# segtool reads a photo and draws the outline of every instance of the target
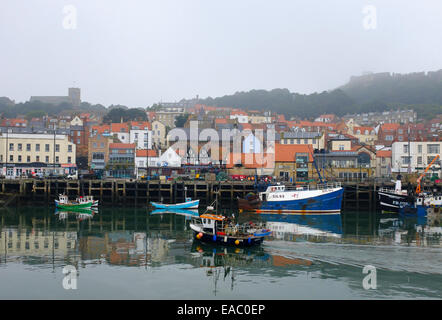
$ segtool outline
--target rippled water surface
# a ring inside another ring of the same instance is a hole
[[[146,209],[100,208],[95,214],[54,212],[54,208],[39,207],[0,210],[1,229],[0,248],[0,299],[22,298],[27,299],[288,299],[359,299],[442,298],[442,251],[441,228],[437,219],[400,218],[371,212],[344,212],[340,215],[322,216],[298,216],[235,214],[240,221],[264,220],[273,233],[259,248],[245,249],[205,245],[195,240],[189,226],[189,219],[183,215],[169,214],[150,215]],[[76,289],[65,289],[66,276],[62,271],[67,265],[77,270]],[[364,289],[363,281],[366,276],[374,276],[373,271],[362,273],[365,266],[376,267],[376,289]]]

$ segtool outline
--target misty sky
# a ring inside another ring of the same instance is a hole
[[[177,101],[183,98],[217,96],[253,89],[287,88],[293,92],[308,93],[334,88],[347,82],[351,75],[358,75],[365,71],[381,72],[385,71],[402,73],[442,69],[442,0],[417,1],[413,0],[364,1],[360,0],[158,0],[154,1],[146,0],[0,0],[0,96],[6,96],[19,102],[27,101],[31,95],[67,95],[67,88],[74,85],[82,88],[82,100],[105,105],[122,104],[132,107],[147,106],[159,101]],[[363,24],[363,8],[368,5],[375,5],[377,16],[377,29],[365,30]],[[77,12],[76,29],[64,29],[63,24],[66,15],[62,9],[67,5],[73,5]]]

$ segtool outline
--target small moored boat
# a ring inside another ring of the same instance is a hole
[[[229,245],[245,247],[250,246],[262,244],[265,236],[271,235],[272,232],[268,229],[263,228],[261,224],[255,224],[251,222],[240,225],[236,224],[230,219],[222,215],[208,214],[204,214],[199,217],[194,219],[190,224],[190,228],[194,231],[195,237],[202,242],[213,243],[224,245]]]
[[[78,209],[85,208],[90,208],[98,206],[98,200],[94,200],[92,196],[84,196],[78,197],[75,201],[71,201],[69,200],[67,195],[61,194],[60,194],[58,200],[55,200],[55,204],[57,208],[70,210],[71,209],[80,208]]]
[[[186,202],[182,203],[170,204],[166,204],[154,202],[150,202],[152,206],[158,209],[198,209],[199,204],[199,200],[191,200],[191,198],[186,198]]]

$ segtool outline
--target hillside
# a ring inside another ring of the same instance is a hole
[[[352,77],[348,83],[334,90],[306,95],[297,93],[291,93],[288,89],[260,90],[252,90],[248,92],[238,92],[234,94],[216,98],[201,99],[198,103],[217,106],[232,106],[247,109],[269,110],[291,116],[306,118],[312,118],[324,113],[334,113],[340,116],[351,113],[379,111],[401,108],[414,108],[420,117],[429,119],[442,112],[442,70],[424,73],[399,74],[381,73]]]

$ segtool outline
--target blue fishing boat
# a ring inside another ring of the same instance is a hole
[[[195,238],[200,241],[208,243],[230,246],[244,247],[248,247],[261,244],[266,236],[271,235],[272,231],[263,227],[261,224],[250,222],[239,225],[229,218],[221,215],[211,214],[204,214],[197,218],[193,218],[193,220],[189,225],[194,232]]]
[[[199,205],[199,199],[197,200],[191,200],[191,198],[186,198],[186,202],[173,204],[162,204],[164,203],[151,202],[152,206],[158,209],[198,209]]]
[[[239,209],[246,211],[252,211],[260,213],[267,212],[278,212],[290,214],[340,214],[344,190],[339,183],[328,184],[322,184],[315,187],[307,186],[298,186],[294,187],[282,185],[269,186],[265,192],[260,192],[257,196],[244,199],[238,199],[238,203]]]

